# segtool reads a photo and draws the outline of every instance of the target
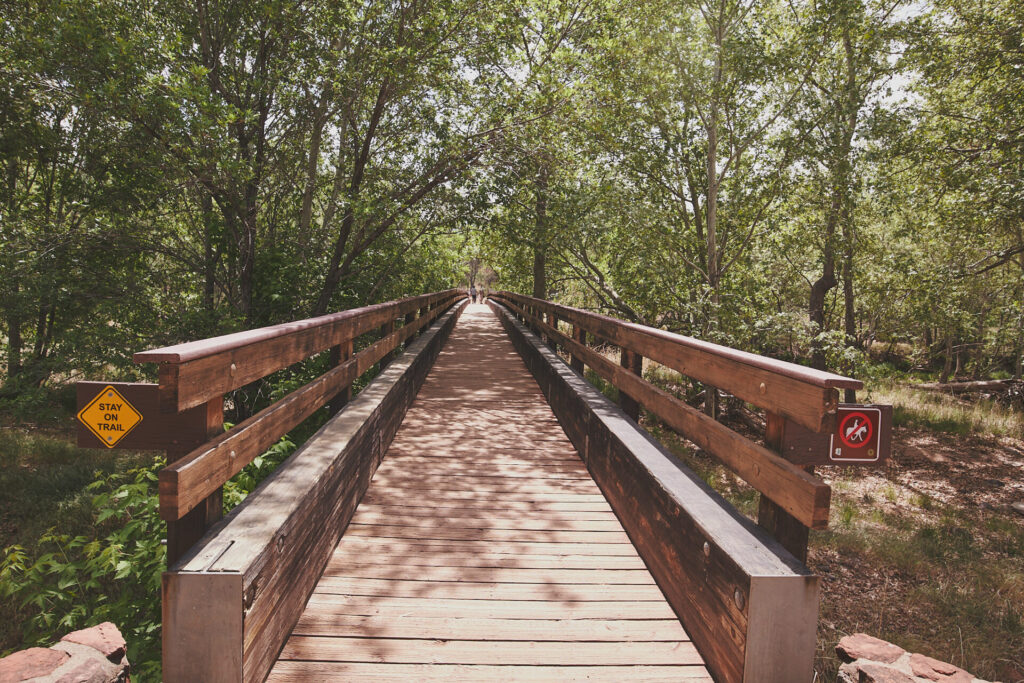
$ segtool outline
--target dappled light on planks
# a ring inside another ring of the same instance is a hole
[[[270,675],[270,681],[347,680],[710,680],[701,658],[546,403],[542,393],[489,309],[482,305],[470,305],[423,386]]]

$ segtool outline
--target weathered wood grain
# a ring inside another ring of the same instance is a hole
[[[311,680],[355,680],[430,683],[446,683],[453,680],[506,683],[526,680],[541,683],[559,683],[581,681],[616,683],[627,681],[643,681],[647,683],[674,683],[680,680],[710,682],[710,678],[703,666],[604,666],[468,665],[355,663],[347,662],[281,662],[267,681],[274,683],[306,683]]]
[[[429,316],[391,333],[316,379],[165,468],[160,473],[160,508],[162,519],[172,520],[181,518],[273,444],[283,435],[307,418],[393,350],[419,328],[432,322],[441,311],[439,307]]]
[[[620,366],[626,370],[642,378],[643,356],[624,348],[620,350]],[[624,413],[635,421],[639,421],[640,409],[640,403],[629,394],[624,391],[620,391],[619,400],[619,404]]]
[[[809,537],[809,528],[773,501],[769,496],[760,495],[757,522],[801,562],[806,562]],[[786,419],[777,413],[766,412],[765,445],[778,453],[782,453],[782,438]],[[813,466],[804,470],[813,473]]]
[[[329,660],[366,661],[383,668],[362,670],[359,675],[391,675],[389,667],[418,662],[440,667],[521,664],[522,669],[504,671],[524,679],[557,663],[563,675],[575,661],[590,664],[583,675],[602,678],[604,669],[621,675],[621,661],[645,669],[668,661],[676,671],[701,671],[700,659],[622,528],[507,338],[488,309],[474,305],[437,360],[358,508],[271,675],[318,677]],[[534,403],[511,408],[505,399],[523,390]],[[452,677],[474,680],[483,669],[446,669]],[[489,385],[492,396],[481,402],[468,398]],[[429,670],[402,669],[416,678],[431,679]]]
[[[206,665],[212,673],[223,656],[225,638],[241,653],[242,671],[238,680],[263,681],[304,606],[404,414],[462,309],[443,314],[440,324],[418,339],[341,412],[284,463],[226,518],[212,528],[187,556],[165,575],[165,611],[187,616],[164,626],[165,642],[190,641],[189,653],[164,661],[164,678],[169,681],[225,680],[217,677],[194,675]],[[196,642],[184,632],[210,628],[212,606],[199,602],[181,603],[189,597],[177,591],[178,577],[187,577],[189,586],[216,581],[225,576],[238,576],[238,593],[233,597],[244,611],[240,630],[232,629],[217,639]]]
[[[552,600],[516,601],[476,599],[441,599],[433,597],[350,596],[316,592],[310,597],[307,609],[330,609],[336,613],[357,616],[377,616],[392,618],[410,616],[420,618],[449,618],[455,615],[468,618],[537,619],[623,620],[676,618],[671,607],[664,601],[586,601]]]
[[[471,664],[596,665],[698,665],[702,663],[699,655],[690,642],[623,642],[612,648],[605,643],[575,642],[568,646],[564,642],[495,641],[422,639],[404,639],[397,641],[391,639],[305,636],[294,635],[287,643],[280,656],[286,660],[407,663]]]
[[[579,584],[558,582],[556,572],[551,572],[551,576],[539,582],[532,583],[512,582],[437,581],[325,576],[321,577],[316,589],[317,595],[336,594],[351,596],[430,597],[442,599],[471,599],[501,601],[534,601],[545,599],[563,602],[567,601],[582,602],[596,601],[661,602],[665,599],[653,581],[649,584],[601,584],[587,583]]]
[[[413,576],[416,582],[422,581],[475,584],[488,583],[495,585],[514,584],[536,585],[548,583],[557,584],[582,585],[590,584],[612,586],[621,585],[655,585],[650,573],[643,569],[622,570],[598,568],[578,569],[520,568],[516,567],[506,568],[480,567],[472,568],[443,566],[426,570],[420,569],[410,572],[404,568],[400,571],[396,569],[394,574],[402,576]],[[355,561],[356,557],[344,561],[335,556],[323,573],[323,579],[334,577],[362,579],[379,579],[383,573],[378,567]],[[599,588],[587,598],[599,600]],[[324,584],[336,589],[336,584]],[[653,599],[661,599],[660,592]],[[622,595],[612,592],[618,599]]]
[[[551,335],[560,336],[559,341],[580,357],[598,374],[613,383],[675,430],[720,460],[753,487],[807,527],[820,529],[827,527],[830,504],[831,489],[826,483],[767,449],[749,440],[696,409],[617,364],[592,349],[580,345],[542,323],[537,324]]]
[[[498,292],[493,298],[520,308],[517,313],[528,316],[528,323],[547,334],[536,315],[529,314],[523,306],[547,313],[552,313],[607,341],[651,359],[703,383],[713,385],[759,407],[780,413],[816,432],[831,431],[835,426],[838,388],[862,389],[861,381],[753,354],[668,332],[508,292]]]
[[[438,639],[491,641],[512,640],[516,641],[593,642],[683,642],[689,639],[677,619],[645,620],[502,619],[486,618],[440,618],[436,619],[407,617],[395,619],[335,614],[330,609],[306,610],[293,631],[294,635],[314,635],[329,636],[339,632],[358,633],[387,638],[415,638],[428,631]]]
[[[136,363],[160,362],[160,402],[164,412],[179,412],[246,385],[267,375],[378,328],[417,308],[424,302],[430,302],[434,307],[444,302],[445,308],[457,299],[458,290],[449,290],[314,318],[135,354],[134,359]]]
[[[620,520],[718,681],[784,681],[810,680],[814,656],[818,582],[801,563],[762,530],[736,512],[727,502],[679,463],[604,396],[572,370],[501,307],[495,307],[515,343]],[[643,387],[624,383],[620,385],[635,393]],[[621,373],[618,365],[604,361]]]

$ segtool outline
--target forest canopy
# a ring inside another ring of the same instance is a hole
[[[133,351],[470,283],[466,273],[488,273],[486,287],[515,290],[763,353],[849,373],[894,350],[913,366],[942,376],[1020,376],[1024,340],[1024,6],[1015,0],[680,0],[631,3],[600,0],[417,0],[390,2],[28,0],[1,4],[0,41],[0,398],[29,404],[40,389],[95,375],[134,377]]]

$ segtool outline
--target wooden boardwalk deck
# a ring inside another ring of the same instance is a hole
[[[268,679],[272,681],[361,680],[525,680],[711,680],[703,662],[549,408],[542,393],[488,307],[470,305],[421,390]]]

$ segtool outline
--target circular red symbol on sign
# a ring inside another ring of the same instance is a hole
[[[851,448],[859,448],[865,446],[871,439],[873,432],[873,427],[871,421],[865,413],[861,412],[853,412],[845,416],[841,422],[839,428],[839,435],[843,444]]]

